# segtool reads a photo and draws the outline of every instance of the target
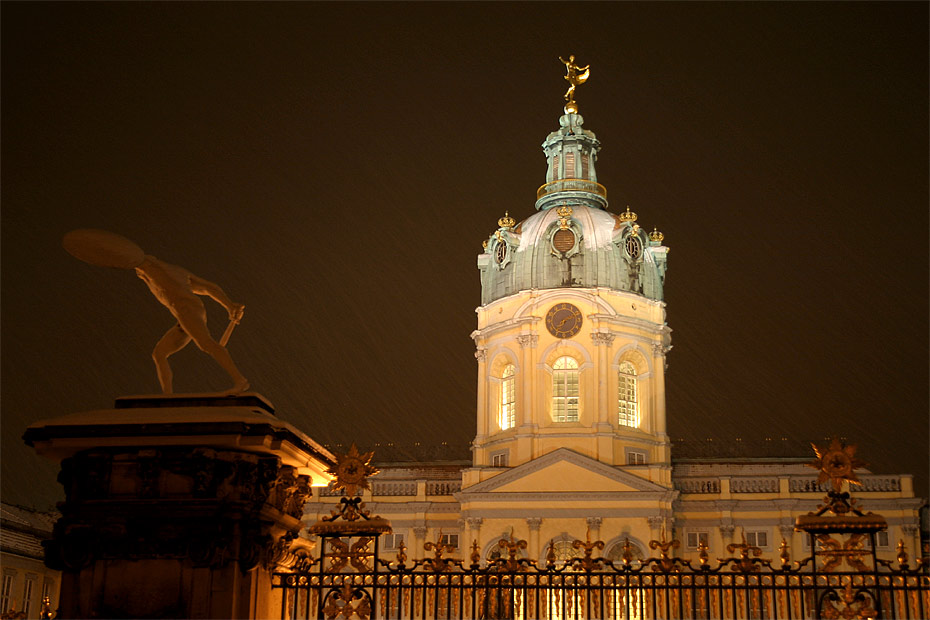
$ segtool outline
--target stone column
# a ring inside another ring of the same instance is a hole
[[[67,415],[31,425],[23,438],[41,454],[61,462],[60,480],[67,496],[46,551],[46,564],[62,572],[59,617],[267,618],[280,615],[280,594],[271,590],[272,571],[295,562],[304,504],[311,493],[310,485],[329,482],[326,468],[335,465],[335,457],[304,434],[274,416],[270,405],[258,395],[220,398],[205,396],[149,397],[117,400],[116,409]]]

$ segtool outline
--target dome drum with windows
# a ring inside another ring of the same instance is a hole
[[[502,210],[497,227],[489,236],[478,259],[482,293],[477,330],[473,332],[479,363],[477,431],[474,454],[476,468],[515,467],[563,447],[612,466],[632,466],[658,484],[668,479],[669,445],[665,425],[664,371],[671,331],[666,324],[663,291],[668,249],[658,228],[644,229],[630,206],[615,214],[608,209],[607,191],[598,181],[596,166],[600,144],[592,131],[584,129],[573,89],[583,81],[575,80],[566,95],[567,104],[556,131],[549,134],[542,145],[547,163],[545,182],[537,191],[534,213],[520,220],[517,209]],[[577,67],[569,56],[569,76],[590,75],[588,67]],[[476,470],[475,482],[485,475]]]

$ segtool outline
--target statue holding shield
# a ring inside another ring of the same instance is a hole
[[[234,327],[242,318],[244,305],[232,302],[218,285],[203,279],[178,266],[166,263],[144,252],[132,241],[114,233],[91,229],[79,229],[67,233],[62,241],[65,249],[75,257],[94,265],[136,270],[136,275],[144,281],[153,294],[178,321],[157,343],[152,354],[162,392],[170,395],[173,391],[173,374],[168,361],[169,356],[179,351],[193,341],[197,347],[212,357],[230,376],[234,386],[223,393],[230,396],[249,389],[249,383],[235,365],[225,346]],[[218,343],[208,331],[206,310],[199,296],[208,296],[225,308],[229,315],[230,322],[224,335]]]

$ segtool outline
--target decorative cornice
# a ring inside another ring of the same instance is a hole
[[[534,348],[538,345],[539,336],[536,334],[521,334],[516,337],[516,339],[521,348],[525,348],[527,347]]]
[[[479,363],[487,361],[487,348],[479,348],[475,351],[474,355],[476,359]]]
[[[602,345],[611,346],[616,336],[612,333],[608,331],[609,332],[592,332],[591,335],[592,340],[595,346],[600,346]]]

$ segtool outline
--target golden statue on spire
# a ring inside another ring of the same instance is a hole
[[[564,96],[566,103],[564,110],[566,114],[576,114],[578,111],[578,106],[574,99],[574,92],[577,86],[586,82],[590,74],[590,64],[582,67],[575,64],[575,55],[570,55],[568,61],[559,56],[559,60],[566,66],[566,74],[564,78],[570,85]]]

